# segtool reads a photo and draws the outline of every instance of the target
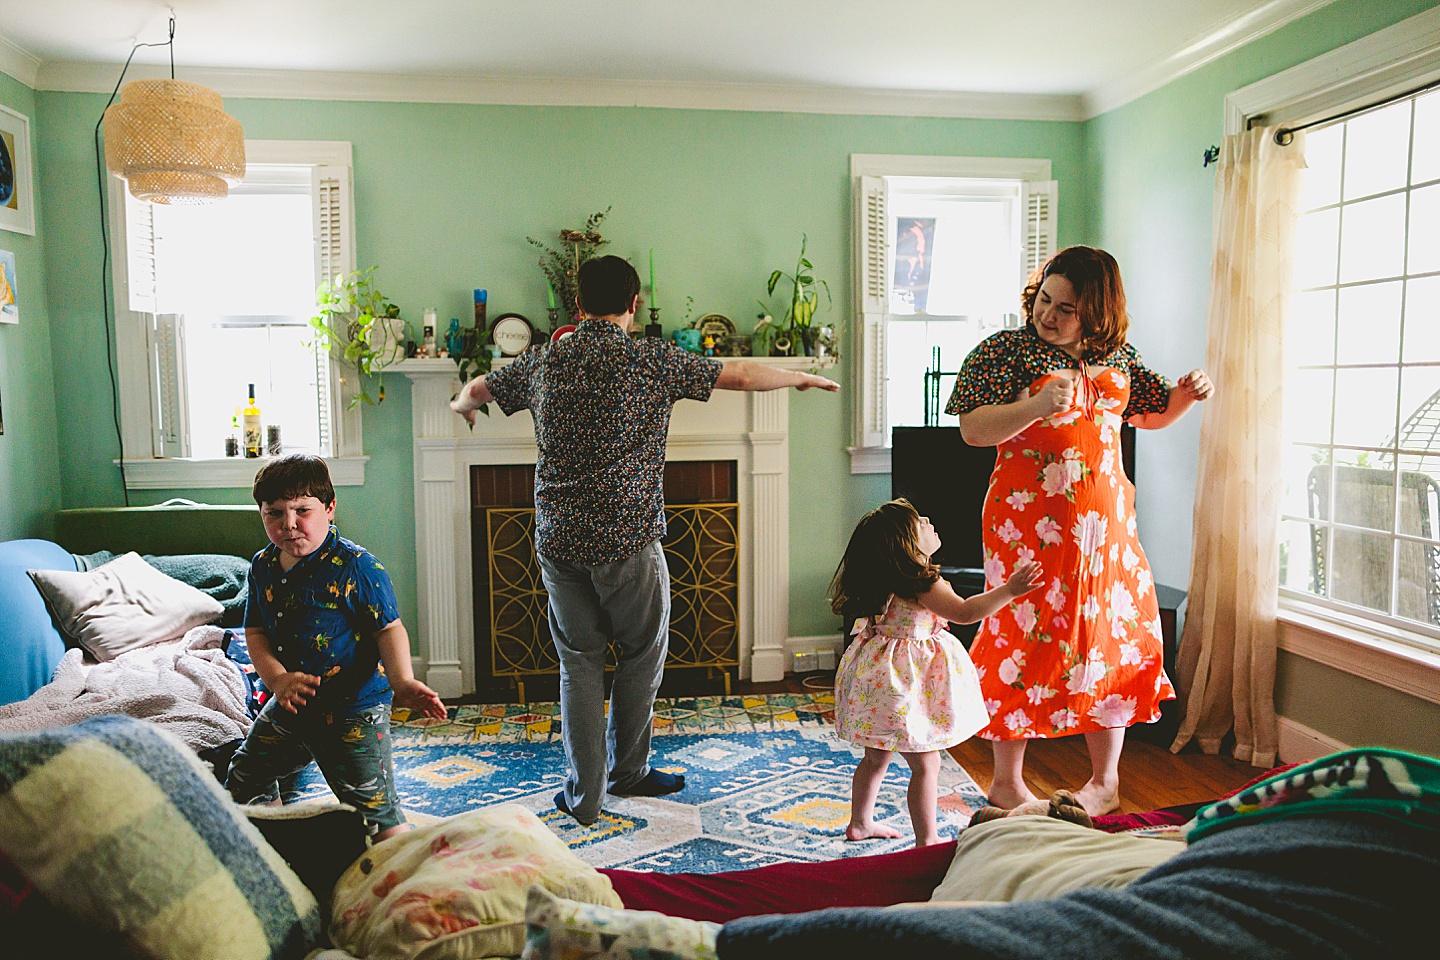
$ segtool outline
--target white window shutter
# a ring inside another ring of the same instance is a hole
[[[187,389],[184,358],[183,316],[176,314],[148,314],[147,346],[151,364],[151,420],[153,427],[153,455],[161,458],[189,456],[186,393]],[[213,451],[210,455],[218,455],[219,451]]]
[[[861,242],[861,261],[859,273],[861,280],[861,312],[865,314],[883,314],[889,309],[887,205],[884,178],[876,176],[861,176],[857,201],[857,226]]]
[[[1024,205],[1025,227],[1022,273],[1027,280],[1037,270],[1056,252],[1056,218],[1058,191],[1057,180],[1042,181],[1025,181],[1024,186]]]
[[[314,168],[312,175],[312,194],[314,205],[316,262],[316,287],[323,282],[333,283],[337,275],[343,275],[355,270],[353,191],[351,169],[345,166],[323,165]],[[361,449],[361,416],[358,408],[350,409],[349,402],[359,391],[355,370],[338,364],[327,349],[317,342],[315,355],[319,406],[319,431],[321,452],[333,456],[358,455]]]
[[[862,373],[864,388],[861,392],[858,422],[860,426],[859,447],[881,447],[890,446],[886,430],[886,323],[884,315],[867,315],[863,317],[864,353]]]
[[[126,252],[126,278],[128,291],[128,308],[135,313],[158,313],[157,256],[153,204],[135,199],[126,189],[121,194],[125,206]]]

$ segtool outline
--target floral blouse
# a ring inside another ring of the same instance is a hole
[[[966,357],[945,410],[950,415],[964,414],[981,406],[1011,403],[1041,376],[1058,370],[1078,368],[1078,361],[1060,348],[1041,339],[1030,323],[1019,329],[1002,330],[985,339]],[[1137,414],[1165,412],[1172,382],[1144,365],[1137,350],[1127,342],[1105,357],[1087,357],[1086,362],[1094,366],[1112,367],[1126,375],[1130,382],[1129,402],[1122,414],[1123,420]]]

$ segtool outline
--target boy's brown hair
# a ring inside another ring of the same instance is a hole
[[[866,514],[858,523],[830,586],[829,595],[833,611],[847,618],[876,616],[882,612],[890,595],[912,600],[928,590],[940,578],[939,567],[921,552],[919,544],[919,514],[907,499],[900,498],[885,503]]]
[[[327,506],[335,502],[335,493],[325,460],[312,454],[297,453],[283,456],[269,462],[257,473],[252,488],[252,494],[257,504],[263,507],[265,503],[313,496]]]

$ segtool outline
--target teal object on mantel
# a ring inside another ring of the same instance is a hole
[[[700,352],[702,340],[701,330],[694,328],[686,328],[673,332],[672,338],[678,347],[692,353]]]

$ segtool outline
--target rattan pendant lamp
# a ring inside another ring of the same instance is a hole
[[[170,20],[171,78],[138,80],[123,85],[120,101],[107,108],[103,117],[105,162],[108,169],[125,180],[131,195],[143,201],[166,204],[206,203],[228,196],[229,186],[243,180],[246,168],[243,132],[239,121],[225,112],[221,95],[202,85],[174,79],[173,49],[174,19]]]

